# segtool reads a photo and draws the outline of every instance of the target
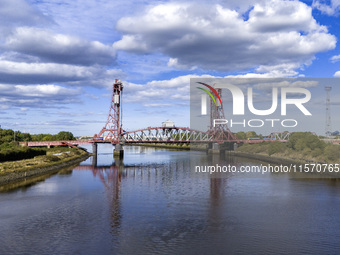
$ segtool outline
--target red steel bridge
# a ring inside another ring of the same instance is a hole
[[[187,127],[150,127],[133,131],[125,131],[122,127],[122,117],[121,119],[123,85],[121,81],[117,79],[113,85],[113,92],[108,117],[105,125],[98,134],[95,134],[91,140],[59,141],[27,142],[21,144],[31,147],[38,146],[53,146],[62,145],[75,146],[85,144],[91,144],[110,143],[118,147],[122,146],[123,144],[144,143],[208,143],[260,143],[266,141],[276,141],[287,142],[290,133],[273,133],[264,139],[254,138],[255,139],[241,140],[237,139],[236,135],[231,132],[226,124],[213,126],[213,119],[225,119],[223,108],[221,104],[219,105],[214,104],[212,98],[210,101],[210,108],[211,114],[210,128],[207,132],[191,129]],[[201,83],[209,88],[216,93],[211,93],[215,98],[220,100],[222,96],[221,89],[214,90],[210,85]]]

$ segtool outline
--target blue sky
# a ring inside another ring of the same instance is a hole
[[[0,127],[34,133],[57,133],[62,130],[70,131],[77,135],[92,135],[99,132],[106,122],[111,96],[112,84],[116,78],[124,82],[123,103],[123,128],[128,131],[150,126],[160,126],[162,121],[173,120],[177,126],[190,126],[189,101],[189,91],[190,77],[290,77],[325,78],[340,77],[340,51],[338,43],[340,36],[340,1],[285,1],[281,0],[263,1],[204,1],[162,1],[158,0],[144,1],[127,0],[123,1],[95,0],[70,1],[62,0],[0,0]],[[340,96],[334,89],[332,95],[333,130],[337,129]],[[320,110],[319,125],[324,125],[324,117]],[[320,95],[325,98],[325,93],[320,89]]]

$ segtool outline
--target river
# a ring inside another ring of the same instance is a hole
[[[93,159],[85,160],[81,165],[19,188],[8,187],[0,192],[0,254],[319,254],[340,254],[340,182],[335,179],[320,179],[294,178],[287,174],[266,174],[248,176],[235,174],[226,175],[225,178],[210,178],[194,175],[190,166],[191,160],[211,160],[202,152],[181,151],[155,148],[125,146],[124,162],[113,162],[111,145],[101,145],[98,149],[97,167],[92,167]],[[252,165],[261,163],[244,159],[227,157],[223,162],[234,165],[248,164]]]

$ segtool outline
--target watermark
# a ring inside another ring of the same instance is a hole
[[[305,104],[309,102],[311,98],[311,93],[308,89],[300,87],[280,87],[280,98],[279,95],[279,88],[273,86],[271,89],[271,98],[266,98],[267,100],[271,100],[271,105],[269,109],[259,109],[254,106],[254,97],[253,88],[248,86],[246,96],[240,87],[226,83],[217,83],[212,86],[205,83],[197,81],[197,84],[207,87],[210,91],[201,87],[196,87],[204,92],[201,96],[201,115],[207,115],[208,109],[208,95],[210,96],[210,100],[214,103],[215,108],[219,108],[223,110],[223,105],[221,97],[222,93],[222,90],[227,90],[231,93],[232,107],[232,116],[245,116],[245,104],[248,108],[247,110],[252,114],[256,116],[269,116],[275,113],[280,108],[280,116],[287,116],[287,106],[290,105],[295,106],[304,116],[312,116],[311,112],[306,108]],[[247,120],[245,119],[241,122],[230,119],[213,118],[213,127],[230,123],[231,127],[234,125],[243,125],[243,127],[249,126],[254,128],[263,127],[265,123],[269,122],[273,128],[274,126],[274,122],[278,122],[283,127],[296,127],[299,122],[295,119],[251,119]],[[301,95],[298,99],[295,95]],[[280,100],[280,107],[278,106]]]
[[[252,173],[256,174],[257,173],[261,174],[274,173],[314,173],[335,174],[340,173],[340,163],[331,164],[323,163],[290,164],[288,165],[279,164],[279,165],[268,164],[264,165],[265,164],[253,165],[235,165],[229,164],[225,165],[221,165],[217,163],[218,164],[212,165],[195,165],[195,173],[207,173],[211,175],[213,174],[224,173],[234,174],[237,173]]]
[[[190,84],[190,149],[204,152],[199,160],[192,158],[192,169],[194,174],[215,173],[249,173],[249,172],[298,174],[314,173],[320,175],[329,176],[340,174],[336,164],[340,164],[340,137],[335,137],[337,133],[332,130],[331,124],[339,130],[340,126],[340,116],[334,113],[339,111],[340,79],[332,78],[322,78],[318,79],[306,78],[212,78],[192,78]],[[239,163],[250,162],[245,157],[236,163],[225,164],[224,156],[241,154],[250,155],[255,159],[280,163],[286,160],[301,162],[311,162],[311,165],[274,165],[267,166],[263,163],[260,167],[255,163],[250,166],[241,167]],[[317,162],[313,170],[313,162]],[[331,140],[329,134],[334,134]],[[237,151],[234,153],[228,153],[228,151]],[[276,156],[278,160],[271,159]]]

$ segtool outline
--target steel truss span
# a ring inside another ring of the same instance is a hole
[[[122,140],[123,143],[183,143],[209,141],[213,141],[213,136],[205,132],[191,129],[187,127],[149,127],[147,128],[123,133]]]

